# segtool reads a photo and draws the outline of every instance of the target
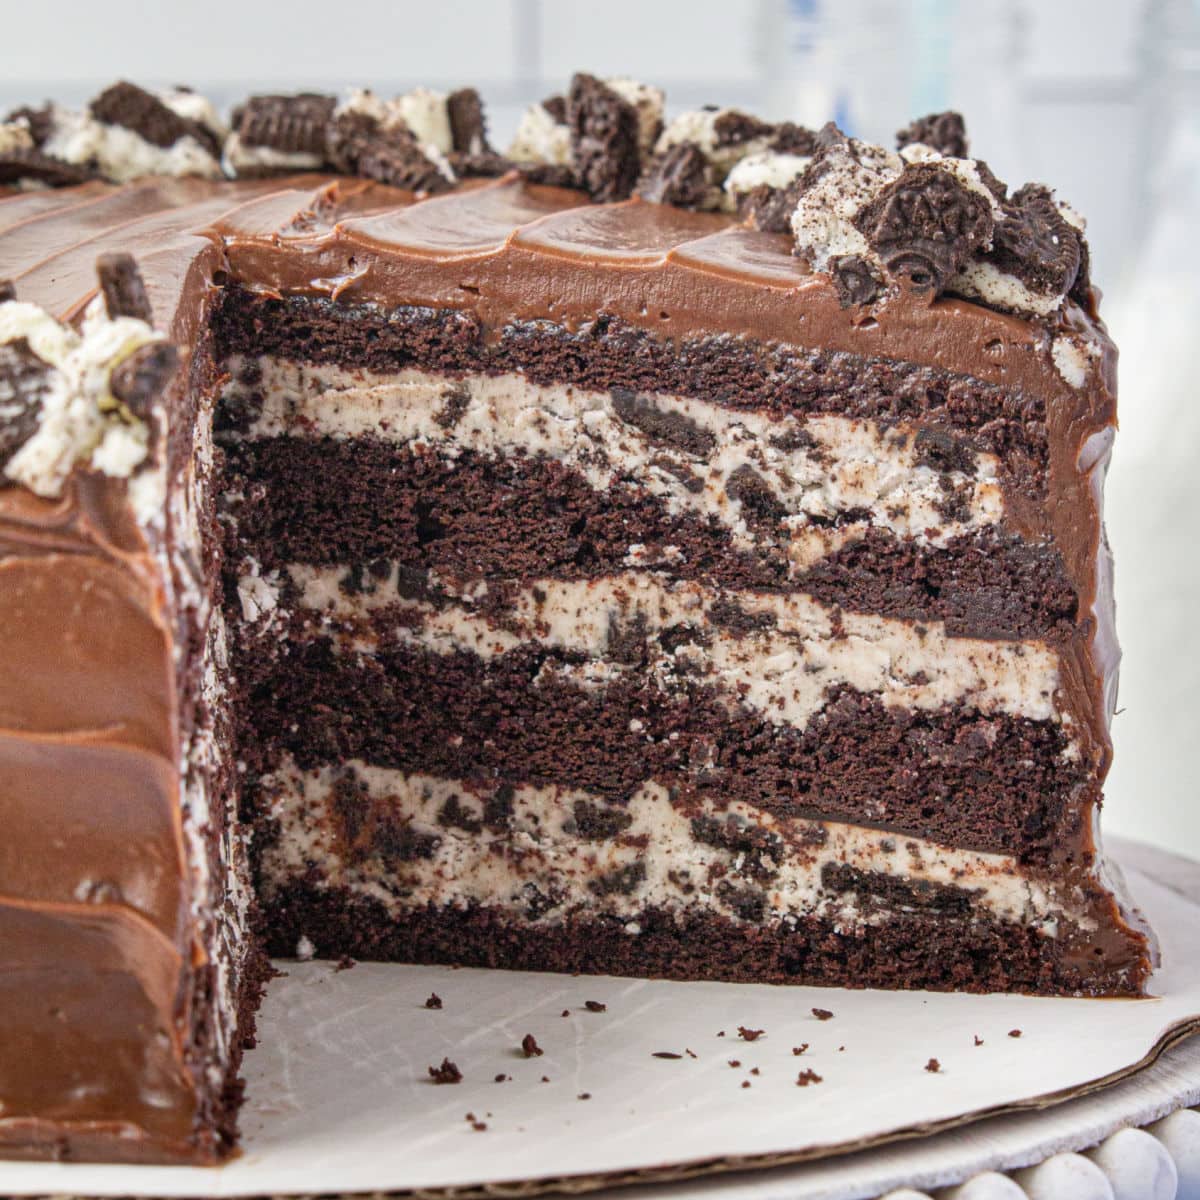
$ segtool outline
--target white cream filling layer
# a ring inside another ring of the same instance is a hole
[[[702,906],[739,921],[738,902],[748,893],[761,898],[768,922],[814,915],[847,927],[886,919],[886,907],[852,891],[837,893],[823,887],[822,870],[841,864],[913,884],[951,885],[971,891],[971,907],[1057,935],[1057,919],[1081,907],[1081,897],[1057,895],[1053,887],[1028,878],[1012,857],[951,848],[850,824],[781,818],[738,802],[719,809],[707,802],[683,809],[672,803],[666,788],[652,780],[640,785],[624,807],[611,806],[590,793],[552,786],[520,786],[512,790],[510,815],[502,828],[483,824],[485,797],[462,782],[370,766],[355,760],[347,765],[372,808],[423,841],[425,857],[382,861],[371,848],[369,831],[354,848],[343,845],[330,799],[342,768],[299,769],[289,760],[262,783],[271,816],[280,822],[280,837],[264,852],[263,867],[267,893],[319,867],[326,887],[344,887],[379,900],[394,914],[407,907],[488,905],[528,912],[541,894],[555,905],[533,919],[552,925],[574,910],[596,911],[632,920],[648,906],[680,911]],[[581,802],[603,813],[626,813],[631,821],[615,838],[588,841],[578,834],[575,805]],[[698,840],[691,824],[695,817],[712,819],[729,831],[758,831],[762,848],[748,858],[746,851]],[[456,808],[459,825],[440,826],[437,819],[449,803]]]
[[[263,410],[245,436],[256,439],[289,434],[343,438],[374,436],[402,445],[431,446],[451,461],[467,451],[493,458],[516,452],[556,459],[579,471],[599,491],[631,478],[665,503],[669,513],[715,518],[730,530],[735,548],[752,549],[761,542],[737,498],[736,472],[751,469],[786,516],[781,521],[794,571],[801,571],[871,525],[923,544],[941,544],[958,535],[1000,522],[1004,509],[995,455],[974,454],[974,472],[941,474],[921,462],[916,428],[901,424],[883,430],[876,422],[829,415],[815,415],[803,421],[663,394],[639,395],[636,405],[656,411],[657,419],[684,421],[712,448],[691,452],[648,435],[622,416],[611,392],[533,384],[518,374],[468,376],[458,382],[412,368],[385,375],[260,359]],[[827,522],[849,509],[870,515],[830,529]],[[948,486],[961,502],[953,519],[944,515]],[[226,398],[243,399],[247,385],[231,382]],[[246,364],[236,357],[229,365],[235,381]]]
[[[440,608],[426,601],[401,600],[396,567],[387,578],[371,581],[371,591],[348,595],[339,587],[344,570],[295,564],[286,568],[305,608],[330,619],[356,619],[388,605],[401,604],[406,612],[388,636],[444,655],[464,650],[489,660],[531,643],[581,656],[583,663],[547,662],[542,671],[597,688],[629,671],[648,672],[667,691],[679,690],[683,679],[703,679],[776,724],[802,727],[824,707],[828,690],[846,685],[896,708],[931,709],[962,702],[986,713],[1006,713],[1036,720],[1062,719],[1054,701],[1059,679],[1057,656],[1043,641],[996,641],[948,636],[941,622],[922,623],[835,611],[805,595],[717,591],[693,581],[670,581],[652,573],[632,573],[591,580],[540,580],[519,591],[499,622],[484,615],[467,598]],[[255,621],[276,612],[280,580],[245,572],[238,586],[245,617]],[[644,630],[648,649],[647,666],[627,667],[608,659],[613,640],[632,628]],[[732,602],[750,615],[770,618],[767,627],[738,635],[713,620],[714,611]],[[686,625],[701,630],[706,644],[690,640],[668,652],[657,639],[659,633]],[[374,636],[353,631],[343,641],[344,652],[372,653],[379,646]],[[336,634],[327,624],[317,623],[317,632]]]

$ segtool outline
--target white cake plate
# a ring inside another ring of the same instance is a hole
[[[551,1189],[576,1191],[737,1171],[718,1186],[758,1197],[835,1200],[872,1196],[903,1181],[933,1186],[960,1180],[983,1168],[1022,1166],[1057,1150],[1090,1145],[1125,1123],[1144,1123],[1200,1098],[1200,1042],[1184,1042],[1200,1025],[1200,867],[1126,843],[1117,850],[1135,895],[1163,939],[1164,966],[1153,980],[1154,1000],[1098,1001],[677,983],[368,964],[341,971],[326,963],[281,963],[287,975],[272,984],[260,1019],[260,1047],[248,1056],[244,1154],[218,1169],[0,1163],[0,1195],[232,1197],[453,1189],[524,1194]],[[457,1062],[465,1078],[457,1085],[435,1086],[426,1071],[446,1056]],[[696,1178],[671,1189],[689,1197],[719,1184]],[[532,1033],[545,1054],[526,1058],[518,1047]],[[821,1080],[798,1088],[798,1072],[812,1069]],[[440,1011],[423,1007],[431,991],[443,998]],[[588,999],[606,1004],[604,1013],[586,1010]],[[738,1030],[765,1032],[748,1042]]]

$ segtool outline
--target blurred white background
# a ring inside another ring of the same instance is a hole
[[[848,131],[883,141],[915,114],[952,106],[965,112],[973,150],[1013,187],[1034,179],[1054,185],[1089,221],[1094,277],[1105,292],[1104,313],[1122,350],[1121,424],[1108,495],[1109,527],[1117,559],[1119,629],[1125,652],[1106,828],[1200,858],[1200,809],[1194,781],[1200,759],[1200,482],[1200,248],[1200,0],[603,0],[362,0],[334,7],[326,0],[208,0],[201,4],[162,0],[59,0],[53,5],[2,0],[4,37],[0,40],[0,110],[49,97],[80,105],[118,76],[148,85],[189,84],[227,106],[250,90],[369,86],[388,95],[419,83],[447,88],[473,82],[485,95],[495,143],[506,144],[524,104],[560,89],[574,70],[633,75],[666,88],[670,111],[712,101],[817,125],[834,116]]]

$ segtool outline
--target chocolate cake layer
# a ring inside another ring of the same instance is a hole
[[[1063,940],[1049,941],[1033,930],[1002,921],[956,919],[943,911],[899,913],[886,926],[850,932],[828,921],[804,920],[780,929],[749,925],[709,911],[681,921],[676,913],[649,910],[638,913],[639,935],[631,937],[623,922],[578,918],[551,930],[514,924],[506,913],[480,909],[407,909],[397,920],[370,898],[297,883],[280,892],[271,902],[270,950],[281,956],[293,955],[299,938],[307,938],[322,957],[347,953],[358,958],[683,979],[701,979],[908,989],[918,977],[926,988],[972,992],[1003,990],[1074,996],[1091,979],[1103,980],[1106,990],[1122,994],[1139,971],[1137,944],[1115,937],[1096,955],[1095,934],[1063,930]]]
[[[832,690],[804,729],[775,724],[761,712],[734,706],[713,685],[680,677],[668,691],[631,672],[599,688],[571,680],[570,664],[543,649],[518,649],[485,664],[471,654],[432,654],[417,648],[392,647],[368,657],[344,658],[326,641],[291,646],[273,665],[243,667],[248,760],[254,771],[268,771],[283,750],[307,768],[354,759],[446,777],[547,784],[559,781],[621,803],[650,777],[715,798],[742,801],[776,814],[864,821],[947,844],[1008,853],[1042,864],[1062,855],[1061,841],[1079,828],[1083,803],[1090,799],[1087,768],[1067,760],[1067,739],[1053,723],[1003,714],[983,714],[968,705],[923,711],[885,706],[882,700],[846,689]]]
[[[468,451],[448,461],[429,449],[399,448],[371,437],[343,441],[287,437],[229,442],[224,447],[229,494],[227,511],[236,515],[238,542],[268,570],[291,562],[335,565],[395,561],[416,572],[434,570],[450,578],[507,577],[595,578],[622,569],[631,561],[733,588],[804,591],[828,603],[891,617],[945,621],[952,632],[992,637],[1024,637],[1061,631],[1074,615],[1077,603],[1057,554],[990,526],[949,538],[943,545],[920,544],[859,524],[836,550],[797,571],[789,563],[789,531],[765,532],[748,549],[730,547],[728,529],[713,518],[677,511],[632,482],[598,492],[580,471],[542,457],[481,458]]]

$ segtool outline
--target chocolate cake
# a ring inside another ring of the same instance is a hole
[[[1114,350],[1097,315],[1081,221],[1044,186],[1009,189],[968,152],[962,118],[941,113],[902,130],[897,151],[715,107],[663,120],[662,93],[629,80],[583,76],[528,112],[507,155],[491,148],[476,92],[251,97],[224,123],[200,96],[115,84],[81,113],[24,108],[0,127],[0,410],[0,816],[0,1150],[10,1156],[204,1163],[235,1145],[239,1064],[273,955],[428,962],[673,978],[1101,996],[1141,994],[1156,951],[1103,860],[1097,831],[1118,665],[1100,490],[1115,427]]]

